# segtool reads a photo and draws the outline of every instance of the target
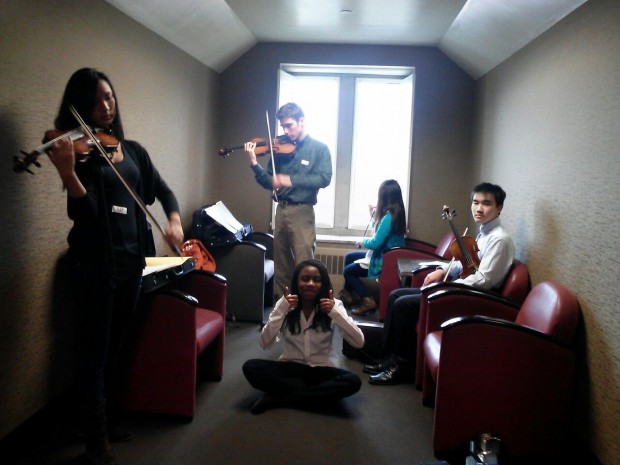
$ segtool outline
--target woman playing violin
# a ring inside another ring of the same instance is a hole
[[[119,361],[127,358],[120,356],[139,294],[145,257],[154,253],[147,218],[102,156],[90,156],[86,161],[77,163],[73,143],[66,137],[54,143],[47,153],[59,174],[67,193],[68,216],[74,221],[68,237],[73,290],[77,311],[77,381],[86,437],[85,460],[91,464],[116,464],[107,440],[130,440],[130,433],[109,426],[106,402],[109,410],[115,408],[121,382]],[[70,110],[72,105],[88,125],[110,131],[120,142],[111,159],[128,184],[148,206],[159,199],[169,220],[166,231],[168,241],[179,244],[184,240],[178,203],[173,193],[158,173],[147,152],[139,143],[125,139],[115,92],[108,77],[95,69],[84,68],[75,72],[67,83],[55,124],[57,130],[68,131],[79,125]]]
[[[266,189],[272,191],[273,198],[278,204],[275,217],[274,238],[275,283],[274,292],[278,299],[282,296],[285,288],[290,282],[295,265],[302,261],[313,258],[316,241],[316,235],[314,207],[319,189],[327,187],[331,183],[332,165],[330,150],[325,144],[310,137],[306,132],[304,112],[296,103],[287,103],[280,108],[276,114],[282,128],[289,141],[296,144],[296,151],[290,155],[281,155],[274,159],[275,165],[270,161],[266,170],[257,162],[255,142],[246,142],[244,149],[257,182]]]

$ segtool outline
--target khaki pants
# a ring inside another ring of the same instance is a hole
[[[278,204],[276,212],[274,234],[274,254],[275,270],[274,293],[277,300],[284,295],[285,286],[290,288],[292,275],[296,265],[305,260],[314,258],[314,251],[316,247],[316,239],[315,216],[313,206],[308,204],[294,205],[286,205]]]

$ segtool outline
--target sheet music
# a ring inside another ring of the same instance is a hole
[[[205,212],[218,223],[227,229],[230,233],[235,233],[243,228],[243,224],[238,221],[220,200],[213,205],[209,207],[205,208]]]
[[[177,267],[175,266],[183,265],[183,263],[192,257],[146,257],[146,266],[143,271],[142,275],[147,276],[150,274],[167,269]]]
[[[433,261],[420,261],[418,264],[418,266],[442,266],[449,263],[446,259],[445,261],[439,260],[435,260]]]

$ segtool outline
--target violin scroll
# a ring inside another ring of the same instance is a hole
[[[81,128],[77,128],[67,132],[56,130],[49,130],[45,132],[42,145],[36,148],[29,153],[22,150],[19,150],[23,157],[15,156],[13,170],[18,173],[26,171],[31,174],[35,173],[29,169],[30,164],[40,168],[40,164],[37,160],[39,156],[45,154],[52,146],[56,142],[64,138],[68,138],[72,141],[77,160],[83,161],[93,154],[97,154],[97,142],[104,147],[107,154],[115,153],[118,148],[119,142],[114,136],[103,130],[97,130],[94,133],[96,140],[91,139]]]

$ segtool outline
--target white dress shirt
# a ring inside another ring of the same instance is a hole
[[[364,336],[351,317],[347,315],[346,310],[339,299],[335,299],[335,305],[328,315],[331,319],[331,331],[326,332],[309,328],[318,309],[313,310],[307,321],[302,311],[300,315],[300,323],[301,331],[297,334],[291,334],[287,328],[282,327],[283,319],[289,311],[288,301],[283,297],[278,300],[270,315],[268,321],[261,331],[260,344],[263,349],[271,348],[277,342],[284,339],[284,350],[279,360],[296,362],[314,366],[325,366],[340,367],[340,359],[333,346],[333,338],[337,329],[353,348],[361,348],[364,344]]]
[[[480,264],[477,271],[463,279],[456,279],[463,271],[461,263],[457,261],[454,263],[450,270],[449,278],[455,282],[464,284],[483,289],[491,289],[496,288],[502,285],[506,277],[515,257],[515,249],[514,244],[510,236],[505,229],[501,226],[500,219],[497,218],[480,226],[477,243],[479,249],[478,256],[480,260]],[[444,273],[448,266],[443,266]]]

